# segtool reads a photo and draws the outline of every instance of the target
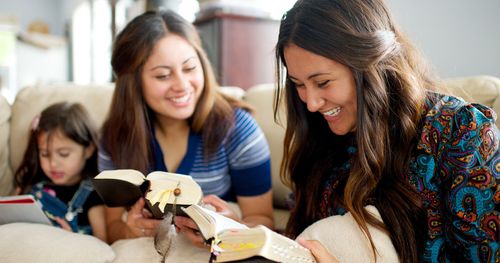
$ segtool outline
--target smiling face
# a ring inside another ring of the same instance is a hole
[[[197,53],[193,46],[183,38],[174,34],[170,34],[157,42],[150,56],[147,60],[143,68],[142,77],[144,98],[149,107],[154,111],[158,119],[167,120],[185,120],[192,116],[196,105],[204,86],[204,76],[202,66]]]
[[[38,137],[39,161],[44,174],[56,185],[74,185],[80,182],[82,178],[81,173],[86,163],[86,161],[92,154],[95,149],[94,146],[85,147],[68,138],[58,129],[53,131],[50,135],[46,132],[41,132]]]
[[[288,78],[295,84],[300,99],[307,105],[307,109],[311,112],[318,112],[322,114],[332,132],[338,135],[344,135],[356,129],[357,109],[356,84],[351,70],[346,66],[335,61],[322,56],[317,55],[293,44],[284,49],[284,55],[287,67]]]

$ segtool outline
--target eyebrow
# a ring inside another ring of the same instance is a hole
[[[323,75],[331,75],[328,73],[317,73],[313,74],[309,76],[308,76],[307,80],[309,80],[315,77]],[[289,78],[294,80],[298,80],[298,79],[294,77],[289,74],[288,75]]]
[[[170,69],[171,69],[171,66],[163,65],[159,65],[157,66],[156,66],[152,68],[151,67],[151,71],[152,71],[159,68]],[[183,65],[190,61],[190,60],[195,59],[196,59],[196,56],[192,56],[188,58],[182,62]]]

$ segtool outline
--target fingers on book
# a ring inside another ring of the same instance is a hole
[[[207,243],[211,245],[212,258],[214,262],[227,262],[231,261],[246,262],[308,262],[313,263],[315,260],[310,251],[291,239],[273,231],[266,227],[261,225],[251,228],[234,220],[219,214],[211,210],[195,204],[182,209],[196,224],[201,234]]]
[[[171,212],[177,215],[185,215],[179,207],[186,207],[190,205],[200,203],[202,198],[202,191],[200,186],[193,180],[191,176],[180,174],[157,171],[150,173],[146,176],[137,170],[129,169],[119,169],[117,170],[107,170],[102,172],[93,178],[92,182],[95,189],[102,199],[105,204],[110,207],[129,207],[136,203],[139,198],[144,197],[146,202],[145,207],[152,213],[154,218],[161,219],[167,212]]]

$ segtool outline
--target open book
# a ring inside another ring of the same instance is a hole
[[[52,225],[50,221],[45,214],[32,195],[18,195],[16,196],[10,196],[0,197],[0,225],[5,224],[17,222],[36,223],[44,224],[48,225]]]
[[[196,224],[201,234],[206,241],[212,245],[212,253],[215,258],[215,262],[224,262],[240,260],[252,258],[262,258],[267,260],[255,260],[255,262],[265,261],[270,262],[274,261],[279,262],[301,263],[308,262],[312,263],[316,262],[309,250],[303,247],[295,241],[273,231],[266,227],[261,225],[251,228],[199,205],[196,204],[182,209]]]
[[[185,208],[181,208],[187,216],[189,216],[196,224],[201,234],[207,243],[210,243],[211,240],[217,236],[217,234],[227,229],[247,229],[247,226],[236,221],[232,219],[219,214],[216,212],[196,204],[195,204]]]
[[[186,175],[156,171],[144,176],[141,172],[130,169],[120,169],[116,170],[108,170],[102,172],[92,179],[93,186],[102,199],[105,204],[110,207],[127,206],[132,206],[140,197],[145,197],[146,203],[146,208],[152,212],[154,218],[161,219],[168,212],[173,212],[178,215],[185,215],[179,207],[186,207],[191,205],[200,203],[203,195],[201,188],[190,176]]]
[[[310,251],[295,241],[269,229],[270,228],[260,225],[255,227],[247,229],[231,229],[225,230],[218,235],[219,242],[218,247],[213,253],[216,255],[215,262],[224,262],[254,258],[264,258],[270,261],[294,263],[312,263],[316,262]]]

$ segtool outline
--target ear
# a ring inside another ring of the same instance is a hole
[[[96,149],[96,146],[93,144],[89,145],[89,146],[85,148],[85,159],[86,159],[90,158]]]

